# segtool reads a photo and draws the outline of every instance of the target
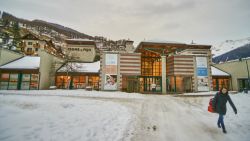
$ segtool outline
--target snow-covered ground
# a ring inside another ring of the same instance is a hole
[[[0,140],[3,141],[103,141],[130,140],[129,130],[133,117],[127,108],[119,104],[113,102],[107,101],[89,99],[77,98],[73,97],[43,96],[12,95],[0,95]]]
[[[134,93],[116,92],[110,91],[87,91],[83,89],[69,90],[58,89],[56,90],[29,90],[31,91],[23,90],[0,90],[0,94],[5,94],[30,95],[39,95],[56,96],[61,96],[82,97],[102,98],[110,98],[108,99],[115,98],[128,98],[139,99],[143,98],[143,96],[142,94]]]
[[[183,140],[188,141],[200,140],[205,141],[217,140],[224,141],[249,141],[250,135],[250,94],[239,93],[230,95],[238,110],[238,115],[234,114],[232,109],[228,103],[228,111],[225,117],[225,123],[228,133],[224,135],[217,125],[218,114],[210,113],[207,110],[209,100],[215,92],[208,92],[209,96],[204,97],[205,93],[198,93],[203,97],[174,97],[170,95],[143,95],[134,93],[112,92],[104,92],[77,90],[51,90],[49,91],[0,91],[0,140],[18,140],[16,139],[27,140],[96,140],[111,141],[121,140],[144,141],[164,141],[168,140],[175,141],[179,141]],[[196,93],[188,95],[195,95]]]

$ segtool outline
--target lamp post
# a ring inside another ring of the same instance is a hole
[[[248,75],[248,79],[247,83],[248,81],[247,90],[250,90],[250,78],[248,65],[247,58],[246,60],[246,66]],[[242,62],[242,58],[238,59]]]

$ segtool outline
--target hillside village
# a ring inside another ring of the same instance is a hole
[[[80,38],[89,39],[95,41],[97,50],[99,51],[110,51],[129,52],[133,51],[134,47],[133,45],[133,41],[124,39],[116,41],[110,40],[104,37],[94,36],[94,37],[86,35],[81,33],[76,32],[70,32],[72,29],[69,30],[69,28],[54,24],[45,22],[40,20],[29,21],[27,20],[17,18],[5,12],[2,12],[1,15],[0,25],[1,35],[0,34],[1,39],[0,44],[5,48],[15,51],[23,53],[26,55],[32,55],[36,56],[39,49],[42,49],[48,52],[57,56],[61,56],[63,52],[63,48],[65,47],[65,40],[72,38]],[[33,44],[36,43],[32,48],[27,48],[28,40],[33,40]]]

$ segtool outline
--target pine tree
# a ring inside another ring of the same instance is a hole
[[[18,22],[14,22],[13,29],[12,27],[13,31],[14,38],[13,41],[13,46],[14,46],[19,50],[20,50],[19,46],[20,38],[20,32],[19,23]]]

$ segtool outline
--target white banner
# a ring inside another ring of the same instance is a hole
[[[209,91],[209,88],[208,83],[209,85],[208,78],[208,68],[207,57],[196,57],[196,69],[197,83],[198,91]]]
[[[207,68],[207,57],[196,57],[196,64],[197,68]]]

